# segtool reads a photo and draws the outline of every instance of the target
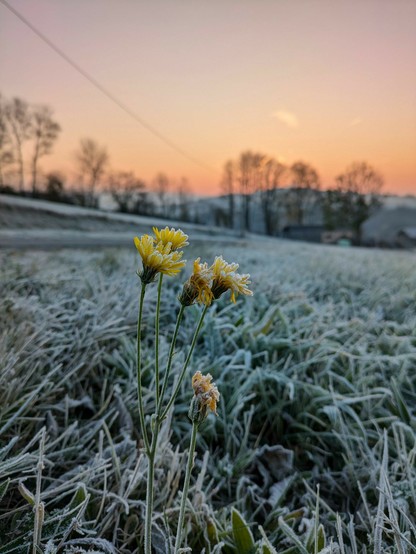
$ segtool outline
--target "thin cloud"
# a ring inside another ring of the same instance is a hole
[[[294,129],[299,127],[299,122],[297,116],[293,113],[286,110],[280,110],[278,111],[273,113],[272,116],[273,117],[277,118],[278,120],[289,128]]]
[[[362,119],[358,117],[356,117],[349,123],[348,127],[354,127],[361,124],[362,123]]]

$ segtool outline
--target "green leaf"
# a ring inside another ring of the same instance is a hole
[[[282,516],[284,520],[284,521],[288,521],[296,519],[298,519],[304,516],[305,512],[303,508],[300,509],[296,510],[295,510],[289,513],[284,516]]]
[[[20,481],[18,485],[18,489],[23,498],[32,506],[36,505],[35,504],[35,498],[33,494],[27,489],[22,481]]]
[[[8,479],[0,484],[0,501],[2,500],[6,493],[8,489],[8,487],[10,483],[10,478],[8,478]]]
[[[262,547],[261,553],[264,554],[277,554],[276,550],[275,549],[268,539],[264,530],[261,525],[260,527],[259,525],[259,530],[262,536],[261,549]]]
[[[404,399],[395,380],[392,378],[391,384],[391,388],[393,395],[395,403],[394,408],[396,413],[406,424],[410,424],[412,418],[408,408]]]
[[[207,525],[207,534],[209,542],[211,546],[217,545],[219,541],[217,528],[213,519],[212,518],[208,518]]]
[[[20,437],[16,436],[11,439],[7,445],[1,448],[0,449],[0,460],[4,460],[8,457],[7,456],[12,449],[14,445],[18,442]]]
[[[271,306],[267,311],[262,318],[253,328],[252,332],[255,337],[261,334],[267,335],[272,327],[274,322],[277,315],[281,314],[279,306]]]
[[[69,510],[72,510],[77,507],[84,503],[87,497],[87,493],[85,485],[82,483],[80,484],[79,484],[77,489],[68,506]]]
[[[285,523],[283,517],[279,517],[279,526],[282,532],[295,543],[299,551],[299,554],[310,554],[299,538],[295,533],[291,527]]]
[[[317,551],[318,553],[323,549],[325,548],[326,544],[325,530],[322,524],[320,524],[318,528],[317,535]]]
[[[252,554],[255,550],[255,545],[253,536],[250,529],[245,521],[239,511],[234,508],[232,510],[232,526],[234,539],[236,544],[237,550],[239,554]]]
[[[314,524],[311,528],[308,538],[306,542],[306,548],[310,554],[318,554],[325,547],[326,541],[324,528],[322,524],[319,524],[319,507],[320,493],[319,486],[318,484],[316,495],[316,506],[314,516]]]
[[[313,526],[309,535],[306,545],[307,550],[311,554],[318,554],[326,545],[326,540],[324,527],[321,523],[319,526]]]

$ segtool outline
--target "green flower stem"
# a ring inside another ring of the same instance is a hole
[[[148,473],[147,477],[146,500],[145,530],[145,539],[144,550],[145,554],[152,554],[151,547],[151,539],[152,521],[154,497],[154,481],[155,459],[160,424],[155,418],[152,436],[152,442],[148,456]]]
[[[151,554],[151,541],[152,521],[154,498],[154,483],[155,457],[160,425],[156,417],[153,422],[151,446],[148,449],[147,457],[148,459],[148,469],[146,493],[145,535],[145,541],[144,548],[145,554]],[[160,316],[161,295],[163,278],[163,274],[161,272],[159,276],[155,320],[155,385],[156,407],[158,410],[160,394],[160,378],[159,355]]]
[[[167,405],[160,418],[160,422],[165,418],[168,412],[175,400],[179,392],[181,384],[184,378],[186,370],[189,364],[200,331],[207,311],[209,306],[205,306],[202,312],[196,329],[193,337],[192,342],[183,366],[182,370],[175,388],[171,397]]]
[[[159,399],[159,403],[157,407],[157,414],[160,415],[163,400],[167,387],[171,369],[177,337],[180,325],[183,315],[186,306],[181,305],[177,318],[174,332],[172,340],[170,347],[167,365],[163,383],[161,394]]]
[[[159,372],[159,330],[160,314],[161,294],[163,277],[163,273],[159,273],[159,278],[156,309],[155,324],[155,378],[156,400],[156,407],[159,403],[159,377],[160,379]]]
[[[157,417],[154,419],[152,433],[152,441],[151,446],[148,452],[148,473],[147,478],[146,501],[145,530],[145,554],[151,554],[151,537],[152,521],[154,497],[154,480],[155,460],[158,438],[161,422],[162,420],[157,416],[160,414],[162,402],[166,389],[173,358],[174,350],[178,333],[184,310],[184,306],[181,306],[177,318],[175,329],[170,348],[167,366],[161,393],[158,398],[157,409],[156,413]],[[158,316],[156,316],[156,327],[159,323]],[[162,283],[160,279],[159,286]],[[159,382],[156,387],[159,388]]]
[[[146,284],[142,283],[140,296],[138,313],[137,334],[137,372],[138,394],[139,417],[141,429],[146,450],[146,454],[150,454],[150,446],[146,430],[145,421],[143,401],[143,397],[141,379],[142,381],[141,368],[141,331],[142,317],[144,298],[146,290]]]
[[[152,441],[148,456],[148,474],[147,479],[146,502],[145,531],[145,554],[151,554],[151,535],[154,497],[154,481],[155,459],[158,438],[161,422],[162,420],[158,417],[160,413],[163,399],[167,385],[173,358],[175,346],[180,325],[184,311],[184,306],[181,306],[178,314],[174,333],[170,347],[169,356],[162,389],[160,396],[157,393],[157,408],[156,412],[157,416],[154,420],[152,432]],[[160,295],[162,279],[160,278],[159,283],[157,308],[156,317],[156,343],[157,347],[156,354],[156,388],[159,392],[159,373],[158,354],[159,320]]]
[[[196,443],[197,433],[199,427],[199,423],[193,422],[192,429],[189,451],[184,484],[181,501],[179,518],[178,523],[175,546],[175,554],[178,554],[181,546],[184,521],[185,511],[189,488],[191,473],[194,463],[194,456]]]

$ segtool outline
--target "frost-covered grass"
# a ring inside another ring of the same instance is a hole
[[[197,456],[187,514],[187,543],[194,553],[245,553],[241,537],[251,541],[242,521],[232,517],[232,507],[238,508],[258,545],[256,552],[303,553],[410,553],[416,551],[416,368],[416,258],[414,254],[331,248],[260,239],[240,247],[210,246],[188,249],[187,259],[201,255],[210,261],[215,253],[240,263],[242,271],[252,273],[255,297],[239,299],[235,307],[224,299],[210,309],[188,375],[197,369],[211,372],[221,393],[218,418],[211,416],[198,437]],[[139,285],[135,271],[139,262],[132,247],[131,251],[0,253],[0,499],[0,554],[30,552],[35,528],[41,532],[39,552],[141,553],[147,468],[141,445],[136,403],[135,334]],[[169,552],[169,541],[176,528],[190,426],[186,415],[192,394],[190,378],[186,380],[174,414],[164,424],[156,470],[154,546],[157,553]],[[166,356],[178,306],[176,296],[184,278],[171,279],[162,306],[161,353]],[[145,385],[152,391],[153,318],[156,287],[151,287],[145,305],[144,351]],[[195,306],[187,309],[173,365],[178,371],[200,311]],[[147,412],[153,412],[154,398],[146,394]]]

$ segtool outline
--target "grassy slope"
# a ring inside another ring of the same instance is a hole
[[[201,254],[210,260],[216,252],[240,262],[242,271],[252,273],[255,298],[239,299],[236,307],[223,300],[211,310],[191,368],[211,371],[222,395],[218,418],[211,417],[199,436],[197,465],[202,472],[191,492],[188,541],[194,552],[238,552],[231,526],[231,506],[237,507],[251,527],[256,541],[261,541],[261,528],[278,552],[319,552],[323,534],[332,552],[411,552],[416,540],[415,527],[416,333],[416,288],[415,255],[403,253],[336,249],[259,239],[242,247],[190,250],[188,259]],[[36,523],[31,505],[37,479],[46,511],[42,531],[42,552],[88,552],[141,552],[146,463],[139,451],[140,438],[135,400],[135,331],[138,287],[135,252],[109,250],[96,254],[83,252],[0,254],[1,279],[0,322],[0,496],[9,483],[0,505],[0,552],[26,552]],[[155,533],[154,541],[157,552],[165,553],[170,529],[175,529],[181,476],[190,428],[186,415],[191,393],[188,378],[173,418],[165,424],[157,470]],[[174,323],[180,279],[171,280],[164,297],[162,351],[165,357]],[[151,327],[155,296],[153,289],[145,306],[145,383],[151,390],[153,333]],[[189,308],[178,342],[185,350],[198,315],[198,308]],[[44,443],[44,469],[39,471],[39,447]],[[177,370],[184,355],[181,347],[174,361]],[[146,395],[147,410],[151,412],[154,398]],[[226,546],[215,546],[216,538]]]

